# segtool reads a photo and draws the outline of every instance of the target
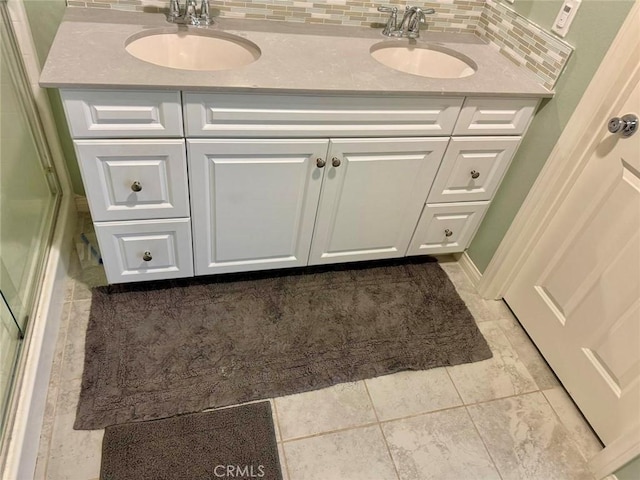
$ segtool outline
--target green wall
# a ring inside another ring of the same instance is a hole
[[[45,61],[66,7],[65,0],[23,0],[30,25],[39,61],[42,67]],[[66,121],[58,89],[48,89],[47,91],[51,105],[68,171],[70,176],[74,192],[84,196],[84,190],[72,142]]]
[[[486,268],[558,139],[631,7],[634,0],[583,0],[565,40],[573,46],[575,50],[566,69],[555,88],[556,96],[542,105],[534,119],[526,136],[477,234],[468,251],[470,258],[482,273]],[[511,7],[545,29],[549,30],[564,0],[517,0]]]
[[[638,456],[623,467],[619,470],[615,472],[615,474],[618,480],[636,480],[640,479],[640,456]]]

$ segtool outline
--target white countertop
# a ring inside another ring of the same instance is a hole
[[[424,30],[417,42],[444,46],[470,58],[478,67],[474,75],[459,79],[432,79],[396,71],[377,62],[369,53],[371,47],[380,42],[394,41],[407,43],[408,39],[390,39],[381,35],[381,30],[361,27],[315,25],[253,20],[217,19],[215,24],[205,28],[237,35],[258,45],[262,53],[256,62],[240,68],[224,71],[189,71],[156,66],[133,57],[125,49],[127,38],[146,30],[178,30],[178,26],[167,23],[164,14],[139,13],[73,7],[67,9],[42,72],[40,82],[42,87],[77,88],[175,89],[190,91],[237,91],[299,93],[360,94],[382,93],[393,95],[460,95],[512,97],[552,97],[553,93],[545,88],[526,70],[512,63],[491,46],[472,34],[433,33]]]

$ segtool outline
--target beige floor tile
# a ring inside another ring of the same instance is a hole
[[[501,475],[504,480],[546,480],[550,479],[567,480],[593,480],[586,462],[572,440],[572,435],[557,419],[542,393],[536,392],[528,394],[467,407]]]
[[[328,388],[289,396],[276,398],[275,402],[282,440],[287,440],[345,428],[359,426],[376,422],[376,417],[363,381],[336,385]]]
[[[380,420],[386,420],[408,416],[461,405],[462,402],[444,367],[423,371],[407,371],[370,379],[365,381],[371,397],[373,405]]]
[[[75,379],[65,380],[59,385],[56,411],[57,415],[75,414],[76,413],[81,387],[82,378],[73,378]]]
[[[585,458],[589,460],[603,449],[602,444],[568,394],[561,386],[559,386],[542,392],[551,406],[557,414],[563,424],[569,431],[574,441]]]
[[[44,477],[48,461],[49,449],[53,431],[53,426],[57,410],[57,400],[61,373],[63,361],[64,347],[65,342],[69,316],[71,309],[71,303],[66,302],[63,306],[54,355],[51,370],[47,394],[45,410],[39,444],[36,471],[34,478],[39,479]]]
[[[63,368],[61,374],[61,381],[66,381],[82,377],[84,358],[84,344],[90,309],[90,301],[84,300],[72,302],[67,331],[63,361]]]
[[[101,456],[101,448],[104,430],[82,431],[77,431],[72,428],[75,417],[75,413],[56,416],[47,469],[47,480],[88,480],[99,476]]]
[[[478,324],[493,353],[493,358],[484,361],[454,366],[447,369],[453,381],[465,404],[495,399],[534,391],[538,389],[533,379],[502,331],[496,322],[486,322]]]
[[[107,285],[106,275],[102,266],[94,266],[81,270],[76,278],[73,296],[73,300],[86,300],[91,298],[91,288],[98,286]]]
[[[379,427],[376,425],[327,434],[284,443],[285,455],[291,480],[397,480],[396,474]]]
[[[535,346],[531,341],[521,326],[516,320],[510,319],[500,319],[498,323],[521,360],[529,372],[540,389],[549,389],[560,385],[559,381]]]
[[[407,419],[383,423],[383,429],[385,437],[401,480],[477,480],[501,479],[468,414],[463,407],[444,411],[431,413]]]

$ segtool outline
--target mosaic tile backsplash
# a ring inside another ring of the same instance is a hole
[[[401,12],[407,4],[405,0],[382,0],[374,2],[369,1],[353,0],[300,1],[292,0],[260,0],[248,1],[226,0],[210,0],[211,8],[219,11],[219,15],[223,17],[258,19],[311,23],[363,26],[385,23],[389,15],[377,12],[377,7],[381,5],[397,6]],[[435,0],[409,3],[437,9],[437,14],[429,17],[429,29],[437,31],[474,33],[484,6],[485,0]],[[68,0],[69,5],[141,11],[161,11],[167,8],[169,0]]]
[[[210,0],[212,10],[216,16],[226,17],[309,23],[361,26],[383,26],[389,15],[376,12],[379,5],[397,6],[401,12],[407,4],[436,9],[436,14],[428,16],[428,30],[437,32],[474,33],[487,41],[513,62],[526,68],[541,81],[545,87],[552,89],[568,61],[572,48],[564,42],[537,26],[496,0],[434,0],[430,1],[386,0],[371,2],[352,0],[299,1],[295,0],[258,0],[250,1],[228,0]],[[70,6],[113,9],[133,11],[162,12],[167,10],[169,0],[67,0]]]
[[[573,50],[571,46],[495,0],[486,0],[486,5],[481,15],[476,34],[487,41],[513,62],[526,68],[539,78],[542,84],[549,89],[553,88],[564,68]]]

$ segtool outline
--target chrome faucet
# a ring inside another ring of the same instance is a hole
[[[382,32],[384,36],[397,37],[419,38],[420,34],[420,23],[426,23],[426,14],[435,14],[435,10],[431,8],[424,10],[422,8],[414,6],[406,6],[404,15],[398,27],[397,20],[397,8],[393,7],[379,7],[378,11],[383,12],[387,12],[391,14],[389,19],[385,27]]]
[[[167,18],[169,22],[178,24],[198,26],[205,25],[209,25],[213,22],[210,16],[210,11],[209,0],[202,0],[200,8],[200,12],[198,15],[196,0],[185,0],[184,12],[181,11],[179,0],[170,0],[169,11]]]
[[[402,31],[398,31],[397,26],[397,7],[391,7],[381,6],[376,9],[380,12],[386,13],[390,13],[390,16],[385,27],[382,32],[383,35],[388,36],[400,36]]]

